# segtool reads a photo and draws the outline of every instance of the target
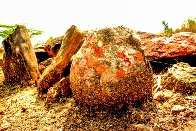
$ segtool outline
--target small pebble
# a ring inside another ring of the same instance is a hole
[[[176,106],[173,106],[171,110],[172,112],[172,114],[179,113],[185,111],[187,109],[183,106],[179,105],[174,105]]]

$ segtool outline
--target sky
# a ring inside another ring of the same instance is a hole
[[[1,24],[25,24],[27,27],[45,31],[44,34],[38,37],[35,37],[32,41],[34,43],[38,41],[43,42],[47,40],[50,36],[55,37],[63,35],[66,31],[71,25],[75,25],[82,30],[108,27],[114,26],[123,25],[138,31],[144,31],[153,33],[157,33],[163,31],[163,27],[161,22],[164,20],[169,23],[169,27],[175,28],[179,27],[182,23],[190,17],[196,17],[196,0],[2,0],[0,3],[0,10],[1,14],[0,21]]]

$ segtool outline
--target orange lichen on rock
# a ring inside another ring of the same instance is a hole
[[[92,32],[91,38],[86,40],[80,51],[74,57],[70,71],[70,81],[74,99],[79,105],[84,106],[90,107],[90,109],[97,109],[99,110],[112,108],[113,109],[119,109],[125,106],[131,102],[140,101],[146,100],[151,98],[152,94],[152,87],[154,83],[152,77],[154,76],[146,68],[145,64],[147,64],[146,61],[140,61],[144,59],[141,52],[142,50],[137,45],[140,41],[137,42],[134,37],[134,35],[132,39],[132,33],[126,28],[116,27],[118,28],[105,28],[98,31]],[[82,58],[87,60],[87,66],[83,66],[81,67],[75,64],[77,60]],[[84,74],[84,76],[78,75],[78,71]],[[141,54],[135,55],[136,51]]]
[[[116,76],[120,78],[124,77],[126,74],[124,70],[123,69],[119,69],[116,73]]]
[[[107,45],[109,43],[105,42],[102,42],[103,45]]]
[[[96,72],[99,74],[101,74],[106,71],[106,66],[104,65],[100,65],[96,68]]]
[[[97,56],[102,56],[104,51],[103,52],[103,48],[98,47],[94,49],[94,54]]]
[[[137,50],[135,54],[136,56],[140,61],[144,61],[144,56],[138,51]]]
[[[126,56],[123,51],[121,52],[117,52],[117,56],[120,58],[125,59],[126,57]]]

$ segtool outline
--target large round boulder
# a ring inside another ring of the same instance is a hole
[[[119,108],[128,103],[128,104],[138,100],[141,101],[148,99],[151,99],[152,95],[153,77],[152,71],[150,67],[149,63],[144,56],[143,52],[140,47],[140,41],[134,37],[131,30],[125,27],[120,26],[115,28],[105,28],[97,31],[87,32],[86,40],[79,51],[71,58],[73,59],[70,71],[70,79],[71,87],[73,94],[74,98],[78,103],[86,106],[95,107],[115,107]]]

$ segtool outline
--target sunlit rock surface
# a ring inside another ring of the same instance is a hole
[[[190,67],[190,65],[186,63],[180,62],[182,63],[178,63],[172,66],[172,68],[169,68],[168,72],[162,77],[162,81],[161,83],[163,88],[169,89],[178,92],[185,94],[190,94],[195,92],[196,90],[196,75],[195,77],[196,71],[196,67]]]
[[[196,53],[196,35],[195,33],[187,32],[180,32],[182,33],[178,33],[170,35],[158,35],[146,33],[139,33],[139,34],[141,37],[142,47],[144,50],[146,57],[148,57],[149,60],[154,60],[166,58],[172,58],[189,55],[195,53]]]
[[[39,75],[38,65],[35,53],[31,44],[30,38],[26,27],[22,25],[18,25],[17,27],[12,34],[11,34],[2,42],[4,49],[5,52],[3,58],[3,63],[2,68],[4,73],[5,79],[4,83],[9,84],[36,84],[38,79]]]
[[[63,36],[49,39],[47,40],[44,46],[44,50],[47,52],[50,57],[55,57],[57,54],[61,46],[63,40],[64,34]]]
[[[79,47],[83,44],[84,40],[84,33],[75,26],[73,24],[66,32],[60,49],[59,50],[57,55],[51,63],[43,72],[41,76],[38,81],[38,92],[40,96],[41,96],[46,93],[47,93],[48,89],[53,86],[56,82],[60,81],[62,77],[64,72],[69,65],[71,57],[77,52],[78,47]]]
[[[152,95],[152,91],[153,81],[152,72],[148,62],[144,56],[142,51],[140,47],[140,41],[133,36],[131,30],[125,27],[120,26],[116,28],[108,28],[102,29],[97,32],[96,31],[87,33],[86,41],[85,42],[77,54],[73,58],[72,64],[70,72],[70,77],[71,87],[75,100],[83,105],[95,107],[108,107],[116,105],[115,107],[119,108],[125,104],[138,100],[151,99]]]

